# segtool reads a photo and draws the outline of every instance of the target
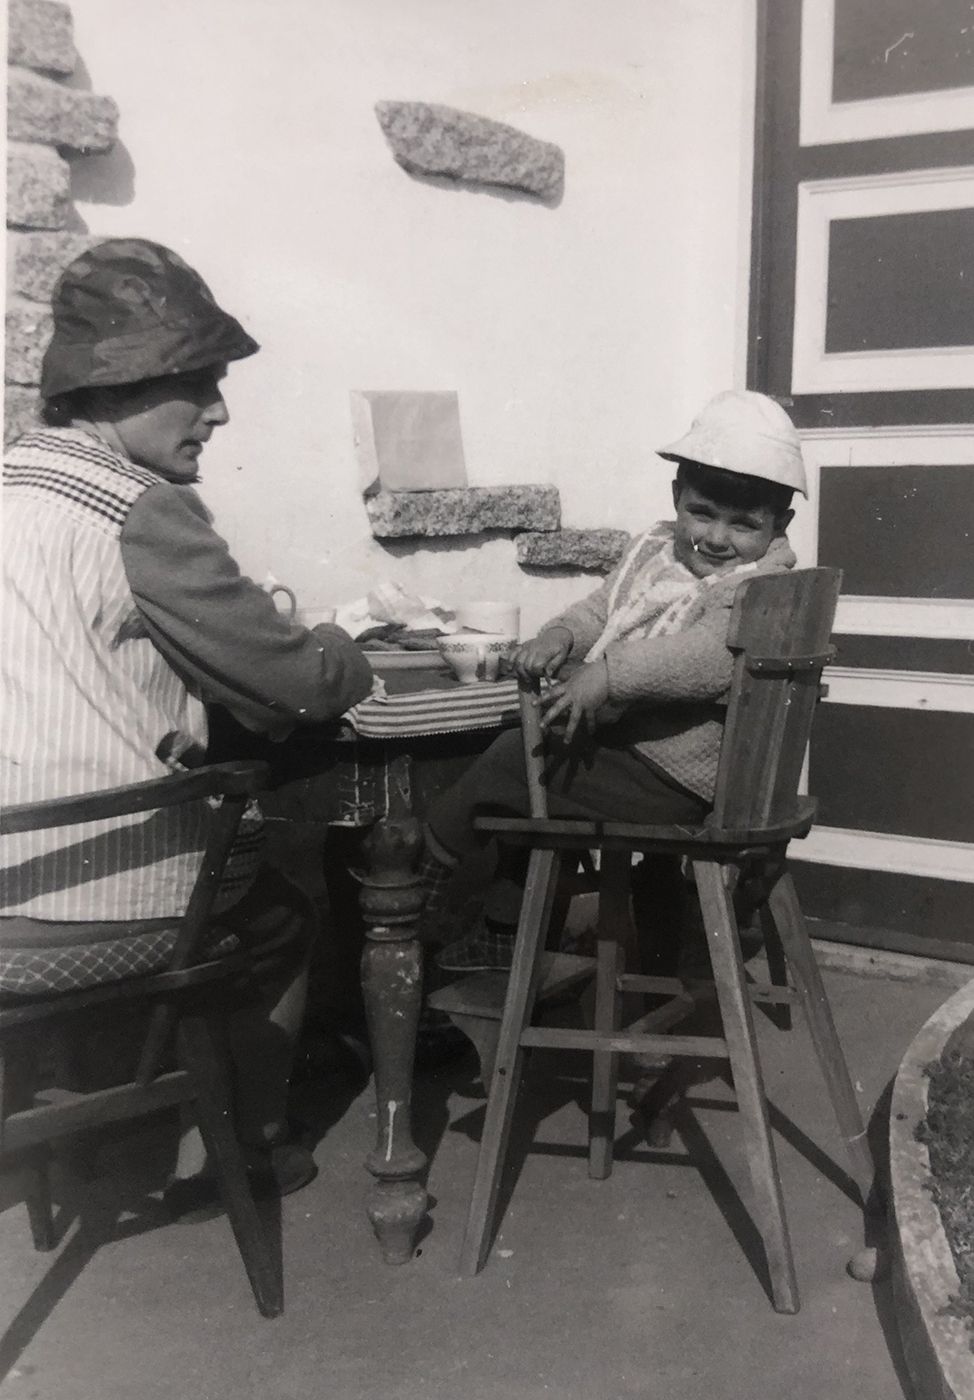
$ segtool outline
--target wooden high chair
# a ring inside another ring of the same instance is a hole
[[[765,1248],[775,1310],[792,1314],[800,1307],[795,1272],[753,1023],[751,1000],[801,1004],[865,1206],[874,1174],[863,1123],[785,857],[788,841],[808,834],[815,811],[815,800],[797,793],[823,668],[832,655],[829,643],[842,572],[819,568],[748,579],[737,590],[727,642],[735,658],[713,811],[699,828],[553,819],[546,817],[541,730],[533,696],[521,694],[532,815],[527,818],[482,818],[478,828],[531,849],[525,893],[502,1017],[461,1261],[461,1272],[471,1276],[484,1264],[525,1047],[591,1050],[593,1071],[589,1140],[589,1175],[605,1178],[611,1169],[619,1053],[728,1060],[746,1132],[755,1211]],[[621,951],[627,935],[629,877],[633,852],[672,853],[690,858],[708,939],[714,981],[686,988],[678,979],[626,975]],[[594,1030],[530,1025],[541,975],[544,938],[557,878],[559,851],[600,850],[601,880]],[[758,986],[746,983],[732,894],[744,867],[757,874],[761,917],[773,924],[784,950],[794,986]],[[703,991],[718,1002],[723,1033],[720,1037],[660,1033],[692,1011]],[[632,992],[666,994],[671,1000],[625,1027],[619,1025],[623,995]]]

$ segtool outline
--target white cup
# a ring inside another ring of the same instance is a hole
[[[499,601],[479,601],[459,604],[454,607],[456,619],[461,628],[492,634],[510,634],[516,639],[519,635],[519,609],[516,605]]]
[[[466,684],[487,680],[492,681],[496,679],[500,661],[515,646],[517,639],[514,633],[492,633],[471,631],[440,637],[437,642],[438,649],[460,682]]]
[[[324,606],[312,607],[299,607],[294,591],[284,584],[276,583],[266,585],[266,589],[272,596],[281,595],[287,600],[284,608],[277,609],[291,621],[310,628],[320,623],[331,623],[335,622],[336,608]]]
[[[307,628],[311,628],[320,623],[334,623],[336,611],[334,607],[321,606],[317,607],[298,608],[295,617],[296,621]]]
[[[268,593],[273,597],[279,594],[287,599],[286,614],[292,622],[296,617],[298,605],[296,596],[293,590],[286,585],[279,583],[274,583],[265,586]],[[284,612],[285,608],[278,610]]]

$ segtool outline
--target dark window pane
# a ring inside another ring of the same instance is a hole
[[[961,842],[974,842],[974,715],[827,704],[819,707],[810,751],[809,790],[819,801],[818,821],[825,825]]]
[[[844,634],[835,636],[834,641],[837,651],[836,664],[847,667],[956,674],[968,676],[974,675],[974,641],[942,638],[912,638],[893,636]]]
[[[833,100],[838,102],[944,90],[974,84],[974,31],[970,0],[835,0]]]
[[[847,594],[931,598],[974,598],[974,466],[950,466],[824,467],[820,477],[819,563],[844,569],[843,592]]]
[[[832,221],[830,228],[826,352],[974,345],[974,209],[953,209]]]

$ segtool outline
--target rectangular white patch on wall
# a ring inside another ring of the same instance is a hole
[[[456,391],[352,390],[350,397],[354,442],[361,489],[366,497],[381,491],[418,491],[466,488],[467,480]]]

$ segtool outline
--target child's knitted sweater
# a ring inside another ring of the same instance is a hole
[[[775,573],[794,567],[796,559],[785,537],[775,539],[763,559],[701,582],[673,557],[674,524],[665,521],[633,541],[619,565],[596,591],[545,625],[566,627],[574,636],[569,662],[583,662],[594,647],[606,660],[613,711],[622,711],[621,728],[640,752],[684,788],[712,802],[728,692],[734,659],[726,644],[730,614],[738,584],[757,573]],[[623,624],[612,640],[606,637],[610,616]],[[642,588],[648,574],[659,580],[653,588]]]

